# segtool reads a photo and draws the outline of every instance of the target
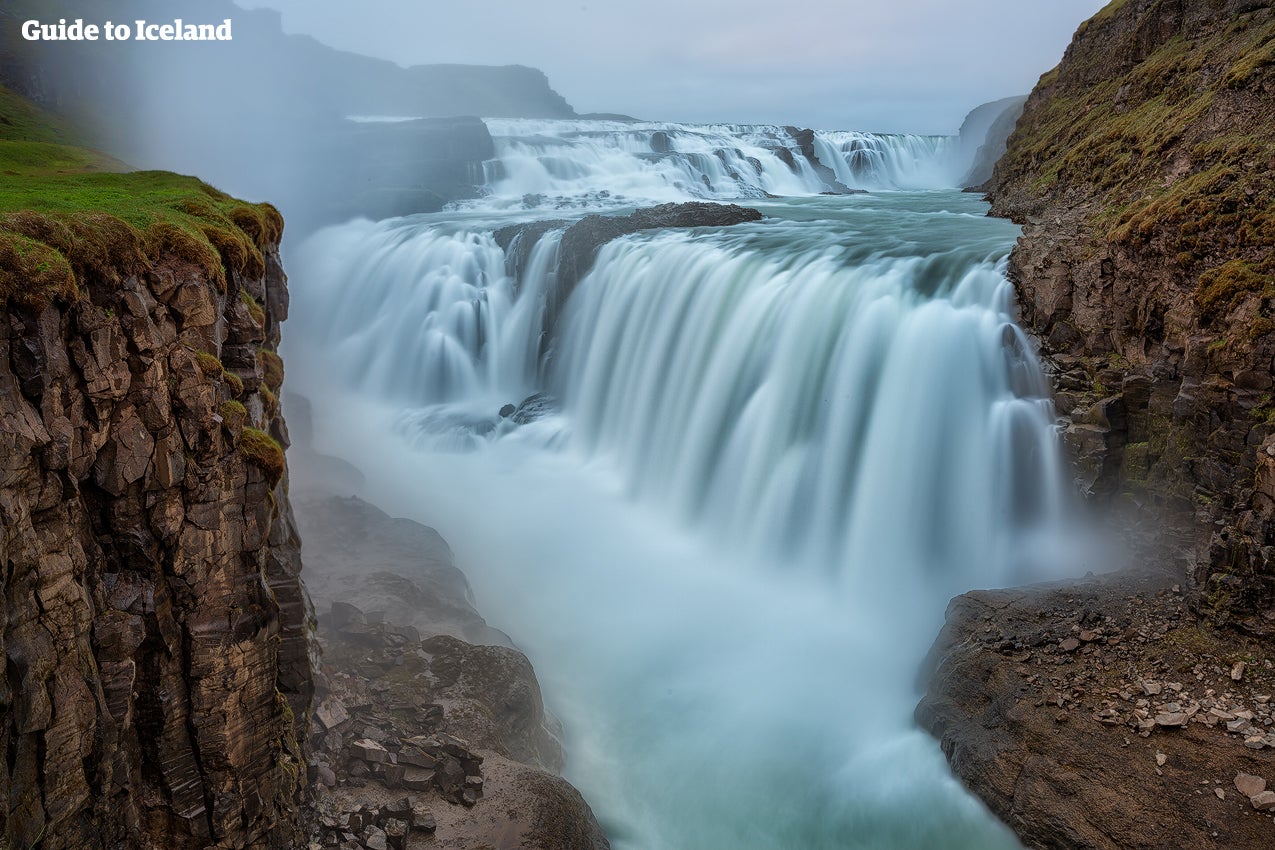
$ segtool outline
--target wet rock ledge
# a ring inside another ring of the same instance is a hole
[[[1187,592],[1170,577],[1150,575],[1091,579],[1069,584],[967,594],[954,599],[931,655],[929,691],[915,712],[920,725],[938,738],[955,774],[1031,847],[1084,850],[1136,850],[1156,848],[1217,848],[1263,850],[1275,845],[1275,796],[1265,786],[1275,783],[1275,656],[1269,643],[1217,631],[1189,613]]]

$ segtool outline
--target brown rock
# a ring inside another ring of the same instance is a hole
[[[1267,786],[1265,779],[1257,776],[1245,773],[1238,773],[1234,780],[1235,788],[1243,795],[1250,798],[1254,797],[1264,792]]]
[[[1254,809],[1261,811],[1275,811],[1275,792],[1269,791],[1264,791],[1251,797],[1250,802]]]
[[[216,407],[233,397],[218,363],[227,304],[246,282],[233,276],[226,285],[164,253],[151,270],[80,281],[81,296],[74,305],[55,303],[40,311],[0,309],[0,613],[0,651],[8,660],[10,675],[0,687],[0,746],[9,756],[0,774],[0,845],[47,850],[137,846],[197,850],[215,845],[279,850],[303,845],[299,817],[310,793],[305,786],[312,679],[309,660],[308,616],[286,486],[275,488],[223,429]],[[283,430],[274,414],[251,423],[262,430]]]
[[[351,754],[369,764],[379,764],[389,762],[389,754],[385,747],[375,741],[364,738],[352,742],[350,746]]]

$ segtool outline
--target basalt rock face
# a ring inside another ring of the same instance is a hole
[[[1168,0],[1117,0],[1081,27],[1058,69],[1045,75],[1031,95],[989,186],[993,212],[1023,224],[1025,233],[1009,262],[1025,325],[1037,334],[1056,375],[1058,409],[1071,420],[1066,433],[1079,459],[1081,482],[1091,495],[1155,508],[1199,530],[1198,554],[1190,578],[1196,606],[1211,618],[1263,635],[1275,634],[1275,387],[1275,111],[1275,9],[1269,1],[1221,0],[1205,4]]]
[[[300,581],[299,541],[291,518],[282,448],[288,438],[274,395],[283,376],[274,352],[288,308],[286,281],[275,246],[266,246],[264,275],[252,280],[230,272],[224,285],[180,258],[163,254],[145,274],[122,275],[119,284],[81,278],[79,298],[37,311],[14,305],[0,312],[0,652],[8,672],[0,681],[0,845],[51,850],[94,848],[293,848],[303,833],[300,812],[306,800],[306,739],[312,690],[308,602]]]

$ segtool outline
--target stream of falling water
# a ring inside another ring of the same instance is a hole
[[[294,256],[289,388],[312,397],[319,450],[351,460],[368,474],[368,498],[392,512],[433,524],[448,538],[475,588],[481,610],[526,649],[567,732],[568,769],[618,848],[635,850],[757,848],[1014,848],[1017,843],[950,777],[937,744],[912,724],[919,667],[950,597],[969,589],[1038,580],[1077,569],[1076,519],[1044,379],[1032,348],[1014,322],[1011,288],[1000,270],[1017,228],[986,216],[984,203],[955,191],[883,191],[869,195],[754,199],[765,220],[728,228],[644,232],[606,244],[558,317],[547,317],[561,231],[545,233],[515,275],[492,235],[497,226],[552,216],[512,203],[522,184],[464,211],[332,228],[313,237]],[[626,154],[628,141],[574,143],[583,167]],[[543,156],[527,143],[508,142],[496,184],[519,171],[507,160]],[[815,146],[851,152],[836,174],[851,177],[855,134],[828,135]],[[537,393],[513,418],[498,412]]]

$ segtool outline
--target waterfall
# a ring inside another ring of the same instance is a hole
[[[950,590],[1030,576],[1028,539],[1066,526],[1066,488],[1048,388],[1030,345],[1012,319],[1010,286],[982,241],[965,248],[917,246],[919,232],[879,233],[876,242],[830,242],[846,223],[776,222],[712,231],[643,233],[607,244],[567,304],[556,339],[546,340],[545,308],[562,230],[545,233],[516,271],[488,232],[394,220],[351,224],[324,239],[308,302],[347,383],[418,411],[409,419],[424,435],[475,446],[512,430],[496,411],[542,390],[561,400],[562,426],[570,425],[574,449],[613,464],[633,499],[659,505],[676,522],[704,530],[735,547],[829,569],[848,580],[885,558]],[[959,227],[968,221],[927,214],[925,227]],[[847,223],[865,224],[877,213],[867,207]]]
[[[790,128],[766,125],[696,125],[607,121],[552,121],[521,119],[487,119],[498,156],[485,164],[486,206],[599,206],[682,200],[688,197],[707,199],[764,198],[770,196],[808,196],[839,189],[819,175],[819,167],[831,169],[843,186],[855,189],[881,189],[955,185],[961,167],[953,157],[954,137],[815,132],[813,151],[804,151]]]
[[[947,136],[885,135],[843,131],[816,134],[814,144],[818,159],[833,169],[839,181],[850,187],[875,188],[924,188],[954,184],[959,170],[959,138]]]
[[[294,292],[288,386],[314,398],[320,450],[345,457],[368,473],[369,497],[391,511],[437,525],[469,572],[482,610],[527,649],[566,732],[569,777],[587,797],[618,849],[1012,850],[1017,844],[947,773],[937,744],[912,726],[917,671],[951,596],[972,588],[1018,583],[1087,567],[1046,383],[1031,343],[1018,327],[1003,264],[1018,231],[968,193],[898,188],[943,180],[950,144],[941,138],[814,133],[797,138],[785,128],[514,121],[491,122],[499,158],[487,164],[490,196],[464,209],[380,222],[357,221],[316,234],[291,258]],[[718,195],[756,206],[766,218],[730,227],[638,232],[604,244],[563,302],[556,272],[569,223],[595,207]],[[871,194],[823,197],[829,174],[840,184],[878,186]],[[509,240],[495,234],[507,225],[560,218]]]
[[[854,587],[885,558],[905,569],[929,570],[948,588],[1010,579],[1004,570],[1023,552],[1012,538],[1046,529],[1062,520],[1064,484],[1048,391],[1033,353],[1007,311],[1010,285],[994,264],[945,254],[927,258],[869,258],[853,263],[833,248],[775,258],[726,233],[710,239],[670,233],[614,243],[604,249],[572,303],[555,386],[586,450],[614,456],[636,498],[655,502],[686,523],[714,529],[723,541],[772,557],[833,566]]]

